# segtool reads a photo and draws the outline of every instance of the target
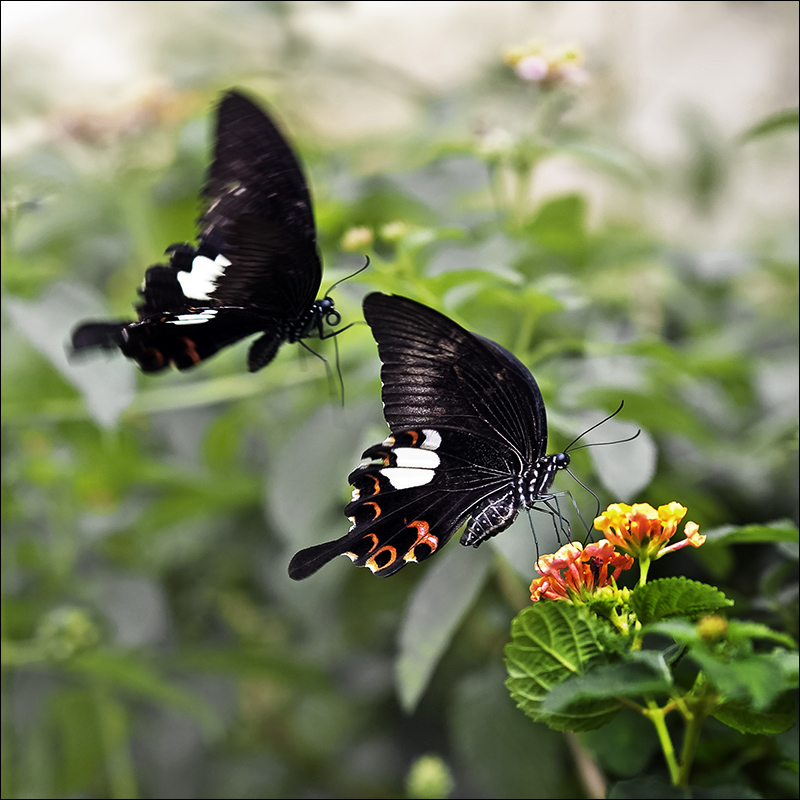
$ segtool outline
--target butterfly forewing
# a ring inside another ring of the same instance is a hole
[[[351,473],[348,479],[353,488],[353,499],[344,510],[352,523],[351,531],[339,540],[309,548],[296,554],[289,567],[289,575],[297,580],[306,577],[338,555],[346,555],[358,566],[364,566],[380,577],[393,574],[408,562],[425,560],[445,544],[474,510],[492,497],[501,495],[508,484],[509,465],[504,454],[493,448],[491,443],[467,436],[461,430],[431,429],[400,430],[384,442],[366,450],[363,457],[369,461]]]
[[[540,392],[530,372],[510,353],[495,343],[467,331],[437,311],[402,297],[374,293],[364,300],[364,313],[376,339],[383,366],[381,372],[385,418],[391,429],[415,426],[456,426],[469,432],[500,440],[519,451],[528,462],[544,454],[547,442],[546,414]]]
[[[247,98],[237,92],[228,92],[221,101],[218,110],[215,153],[204,194],[209,206],[200,220],[200,236],[220,242],[222,252],[231,262],[211,295],[222,305],[254,305],[283,317],[295,316],[310,306],[320,288],[321,265],[316,246],[316,234],[311,199],[302,170],[294,154],[273,122]]]

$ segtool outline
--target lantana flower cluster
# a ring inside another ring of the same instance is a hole
[[[588,73],[583,65],[583,55],[579,48],[570,46],[554,49],[548,48],[541,40],[534,40],[524,45],[508,48],[504,54],[504,59],[514,70],[519,77],[528,82],[538,84],[545,88],[560,84],[583,85],[588,81]]]
[[[699,534],[698,524],[688,521],[684,528],[685,540],[666,545],[676,533],[679,524],[688,510],[676,501],[655,509],[648,504],[614,504],[608,507],[604,513],[595,519],[594,526],[605,535],[606,539],[621,550],[637,558],[659,559],[664,555],[690,545],[698,548],[705,542],[706,536]]]
[[[655,509],[648,504],[613,504],[594,520],[595,528],[605,534],[605,538],[585,546],[573,541],[563,546],[556,553],[543,556],[537,560],[536,569],[539,575],[531,584],[531,599],[535,602],[543,598],[581,603],[597,595],[599,590],[616,590],[616,580],[638,560],[641,568],[640,584],[646,580],[647,566],[651,561],[689,545],[699,548],[706,540],[695,522],[687,522],[684,528],[685,539],[671,545],[667,544],[677,531],[678,525],[688,510],[676,501]]]

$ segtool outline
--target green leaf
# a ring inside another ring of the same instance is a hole
[[[585,197],[577,194],[568,194],[553,199],[543,204],[528,227],[527,232],[535,244],[546,252],[558,256],[570,266],[579,268],[584,265],[588,248],[588,239],[586,231],[587,207]],[[527,259],[525,263],[530,264],[531,260]]]
[[[788,730],[794,725],[797,719],[794,703],[790,693],[785,693],[775,704],[765,711],[756,711],[751,706],[740,703],[726,703],[715,710],[712,716],[732,728],[742,733],[776,735]]]
[[[589,731],[577,735],[580,740],[600,762],[600,766],[622,777],[635,776],[644,772],[654,753],[659,749],[658,740],[653,725],[644,716],[630,708],[622,708],[619,714],[600,730]]]
[[[11,298],[6,299],[6,307],[15,325],[38,351],[47,358],[60,374],[81,392],[90,415],[100,426],[112,428],[117,425],[120,415],[134,401],[136,380],[135,369],[125,358],[79,357],[68,358],[71,331],[80,320],[92,315],[103,316],[102,305],[94,295],[82,287],[67,283],[60,283],[52,286],[35,301],[27,301]]]
[[[661,800],[686,800],[687,796],[685,790],[671,785],[667,782],[655,777],[645,776],[619,782],[610,787],[607,796],[608,800],[646,800],[650,798]]]
[[[775,641],[790,648],[797,649],[797,644],[792,637],[787,634],[774,630],[763,624],[749,621],[731,620],[728,625],[728,629],[727,638],[733,642],[756,639],[765,639]]]
[[[619,782],[611,787],[607,795],[608,800],[646,800],[651,797],[655,800],[718,800],[761,800],[762,796],[748,787],[738,784],[728,784],[709,787],[690,787],[686,789],[673,786],[655,777],[646,776]]]
[[[710,545],[722,543],[727,544],[775,542],[797,542],[799,535],[798,528],[790,520],[779,520],[763,525],[731,526],[721,526],[704,532],[707,537],[706,545]]]
[[[647,693],[661,693],[668,692],[672,684],[671,680],[665,679],[663,673],[642,662],[634,663],[629,662],[614,664],[600,665],[587,675],[571,678],[555,686],[542,702],[542,710],[546,713],[557,713],[582,701],[604,699],[610,700],[621,696],[628,697],[637,697]]]
[[[785,131],[796,131],[800,120],[800,112],[797,107],[779,111],[769,115],[742,133],[739,137],[740,143],[744,143]]]
[[[59,773],[59,783],[64,794],[78,793],[82,787],[89,784],[102,769],[104,744],[98,722],[97,697],[82,690],[73,689],[55,693],[50,702],[50,712],[59,734],[60,758],[58,763]],[[112,742],[111,746],[118,747],[120,742]]]
[[[437,664],[447,648],[458,625],[475,600],[486,579],[492,555],[490,548],[475,550],[471,548],[453,547],[440,559],[431,564],[418,584],[407,606],[399,637],[399,653],[396,665],[396,680],[398,693],[404,710],[412,712],[427,687]]]
[[[642,625],[675,616],[683,616],[695,619],[706,614],[712,613],[723,607],[732,606],[733,602],[727,599],[723,593],[714,587],[682,577],[671,577],[652,581],[644,586],[638,586],[631,592],[630,605]]]
[[[505,647],[506,665],[509,675],[506,685],[516,703],[528,716],[558,730],[588,730],[599,727],[609,721],[619,709],[618,701],[607,698],[576,703],[555,713],[546,712],[542,707],[546,697],[555,686],[574,676],[581,676],[593,669],[608,662],[608,656],[600,644],[602,623],[588,616],[570,603],[542,601],[519,614],[512,623],[512,642]]]
[[[701,647],[692,647],[687,655],[704,670],[709,681],[721,692],[725,699],[735,702],[750,704],[757,711],[762,711],[770,707],[781,694],[797,685],[796,672],[794,681],[775,653],[749,655],[730,661]]]

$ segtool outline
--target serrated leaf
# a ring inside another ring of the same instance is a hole
[[[751,706],[739,703],[726,703],[715,710],[712,715],[721,722],[742,733],[776,735],[788,730],[795,724],[797,717],[793,700],[790,694],[786,693],[769,709],[765,711],[757,711]]]
[[[412,712],[427,687],[435,668],[449,644],[458,625],[471,606],[486,579],[492,555],[490,548],[478,549],[457,547],[445,552],[445,556],[430,565],[415,590],[407,606],[399,637],[399,652],[396,664],[396,681],[398,694],[405,710]]]
[[[585,615],[571,604],[560,602],[542,602],[525,610],[515,618],[512,624],[512,642],[505,647],[506,665],[509,675],[506,684],[515,702],[528,716],[558,730],[591,730],[608,722],[619,709],[619,701],[606,699],[580,702],[555,713],[547,713],[541,708],[545,698],[554,687],[570,677],[584,675],[592,669],[608,662],[608,656],[600,644],[600,622]]]
[[[661,671],[657,671],[644,662],[629,662],[624,663],[601,665],[592,670],[589,674],[571,678],[557,685],[545,698],[542,704],[542,710],[546,713],[558,713],[573,704],[577,705],[579,701],[617,698],[621,696],[634,697],[647,693],[668,692],[673,682],[667,679]]]
[[[682,577],[671,577],[654,580],[633,590],[630,597],[630,606],[641,623],[645,624],[676,616],[684,616],[693,619],[712,613],[723,607],[734,605],[732,601],[728,600],[722,592],[712,586]]]

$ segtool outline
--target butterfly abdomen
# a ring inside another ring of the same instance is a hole
[[[512,524],[518,515],[520,505],[514,494],[513,490],[509,488],[505,493],[486,502],[473,516],[468,523],[460,540],[461,545],[477,547],[488,539],[502,532]]]

